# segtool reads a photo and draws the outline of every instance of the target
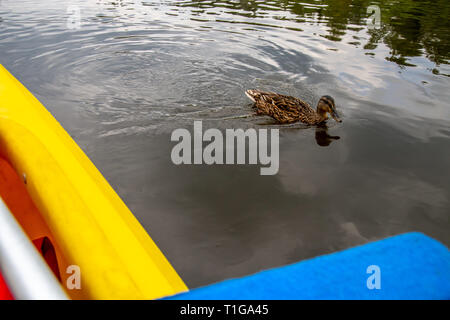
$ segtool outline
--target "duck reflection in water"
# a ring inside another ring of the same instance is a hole
[[[340,137],[338,136],[332,136],[328,134],[328,128],[326,124],[322,124],[317,126],[316,127],[315,134],[315,138],[318,145],[324,147],[328,146],[333,142],[340,139]]]

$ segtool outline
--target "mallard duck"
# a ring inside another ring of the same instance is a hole
[[[266,92],[258,90],[246,90],[246,95],[254,102],[257,109],[257,114],[270,116],[280,123],[284,124],[285,123],[301,122],[312,125],[323,123],[328,119],[328,114],[330,114],[335,121],[342,122],[336,111],[335,103],[333,98],[327,95],[321,97],[317,105],[317,110],[315,110],[306,102],[298,98],[293,97],[270,92]]]

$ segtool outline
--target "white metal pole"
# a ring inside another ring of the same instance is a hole
[[[22,300],[63,300],[69,299],[58,281],[42,257],[22,229],[0,197],[0,270],[9,288],[15,299]]]

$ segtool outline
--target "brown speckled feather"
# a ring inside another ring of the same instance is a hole
[[[271,116],[280,123],[291,123],[300,121],[301,122],[309,124],[317,124],[323,121],[323,119],[309,104],[302,100],[294,97],[279,94],[271,92],[266,92],[258,90],[247,90],[246,93],[248,97],[254,101],[258,114]]]

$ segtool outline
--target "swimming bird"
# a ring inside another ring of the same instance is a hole
[[[317,109],[315,110],[306,102],[298,98],[279,94],[271,92],[266,92],[252,89],[245,92],[248,97],[255,103],[258,115],[269,115],[281,124],[298,122],[299,121],[307,124],[314,125],[324,123],[328,118],[328,113],[336,122],[342,122],[336,111],[335,103],[333,98],[327,95],[322,96],[319,100],[317,105]]]

